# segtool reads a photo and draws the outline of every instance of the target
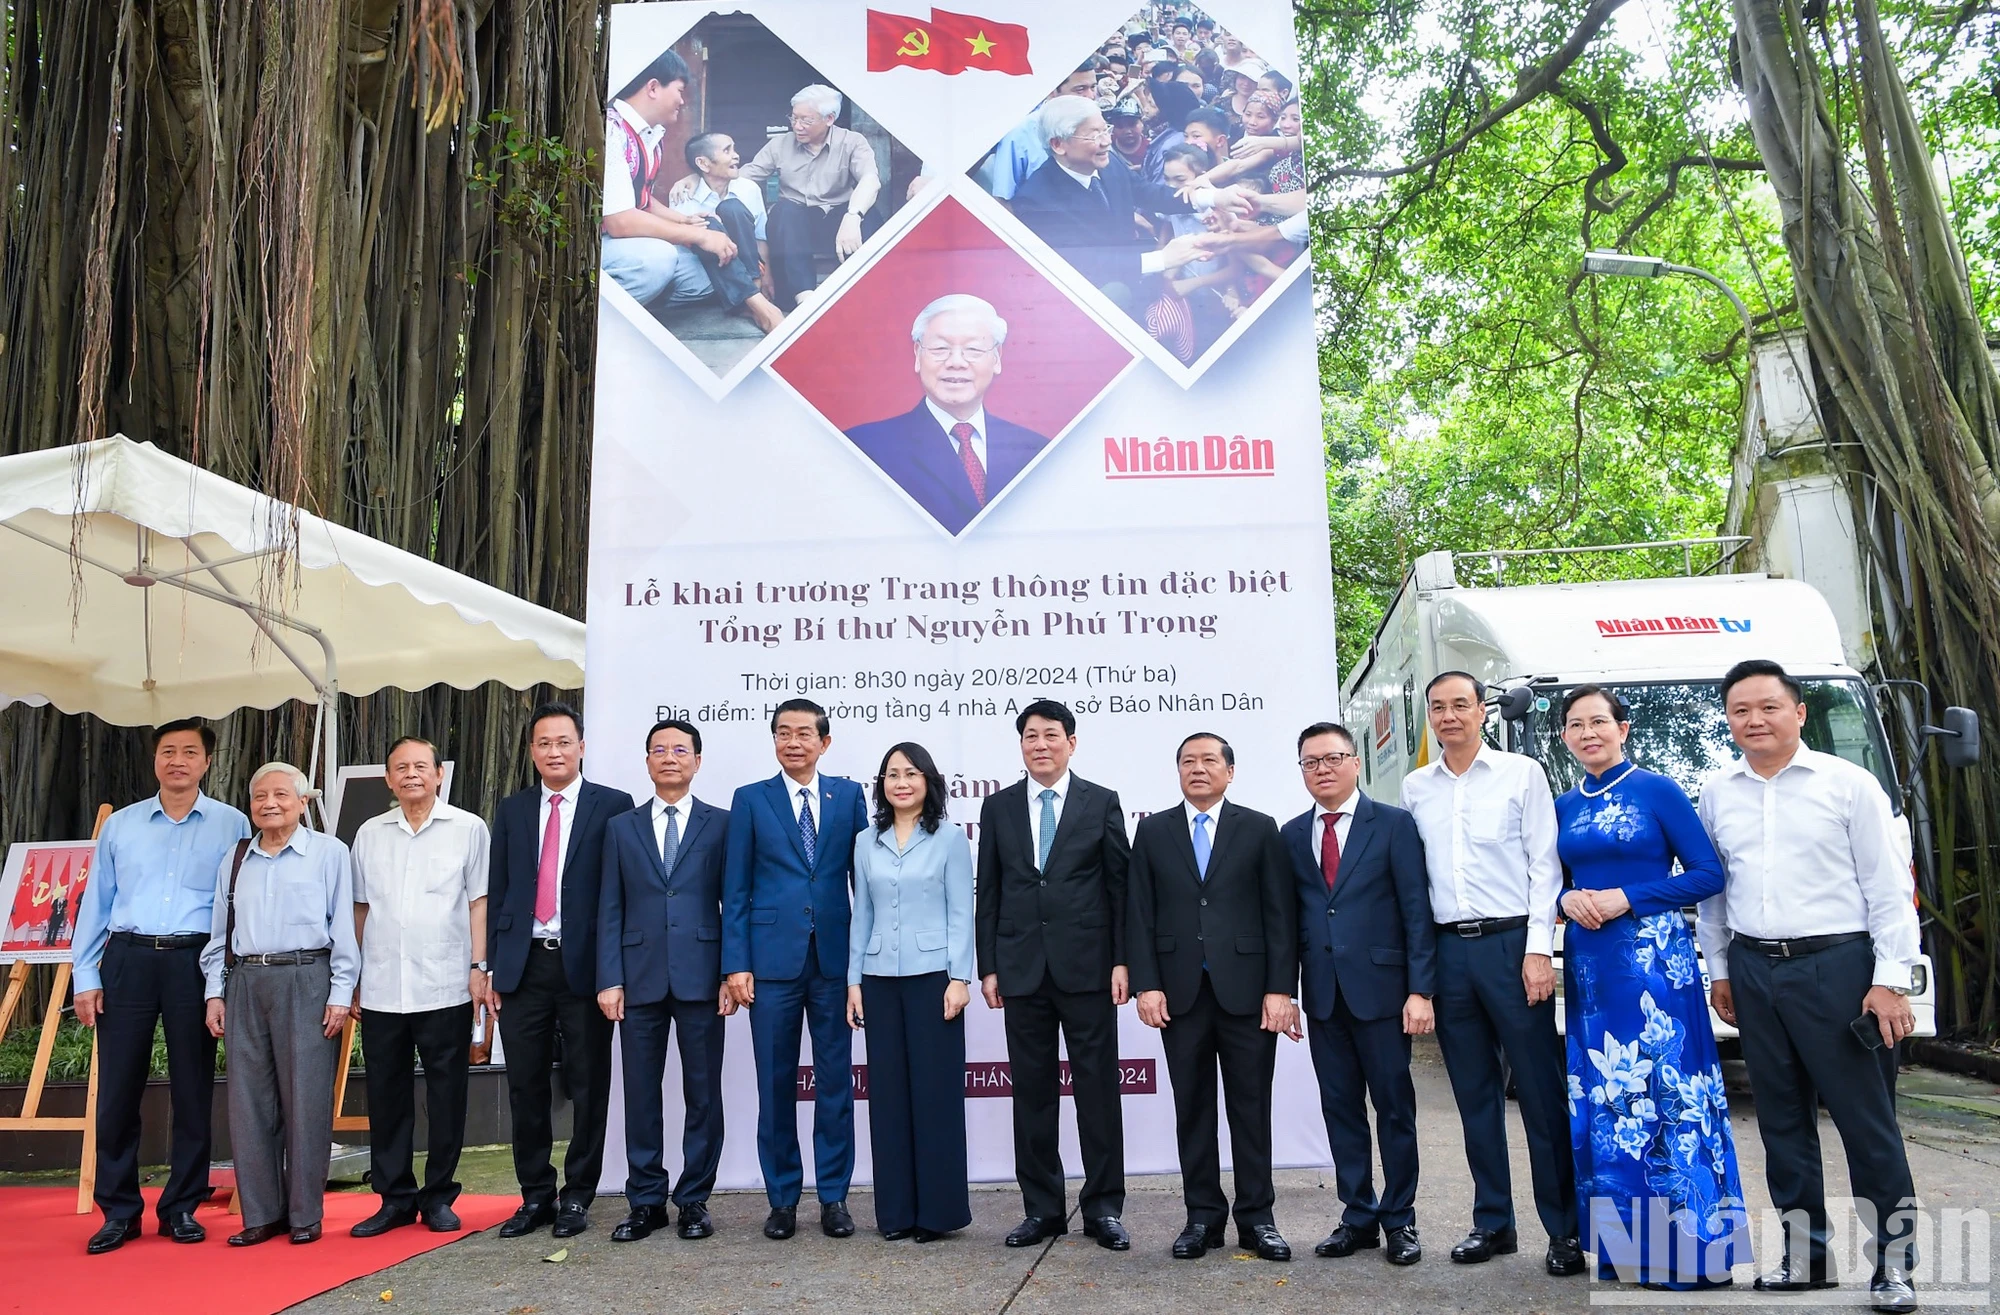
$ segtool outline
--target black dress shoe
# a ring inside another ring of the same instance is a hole
[[[1324,1258],[1338,1258],[1350,1256],[1357,1250],[1375,1248],[1381,1246],[1381,1235],[1377,1229],[1361,1229],[1342,1223],[1314,1248],[1315,1255]]]
[[[290,1226],[288,1221],[282,1219],[263,1225],[247,1228],[227,1238],[227,1245],[234,1247],[247,1247],[257,1245],[285,1235],[290,1232]]]
[[[1761,1292],[1799,1292],[1832,1288],[1838,1285],[1822,1271],[1816,1275],[1787,1254],[1775,1269],[1757,1277],[1753,1284],[1754,1290]]]
[[[136,1217],[122,1219],[108,1220],[87,1241],[87,1253],[93,1255],[103,1254],[117,1249],[127,1241],[141,1236],[142,1230],[140,1220]]]
[[[612,1242],[630,1242],[646,1239],[654,1230],[668,1227],[670,1216],[665,1205],[641,1205],[633,1208],[626,1217],[614,1229],[611,1235]]]
[[[792,1237],[796,1230],[796,1207],[772,1207],[763,1228],[764,1235],[771,1240],[784,1240]]]
[[[852,1217],[844,1201],[822,1202],[820,1224],[822,1232],[830,1238],[845,1238],[853,1236],[856,1230]]]
[[[1028,1215],[1005,1237],[1005,1245],[1010,1248],[1021,1248],[1035,1245],[1047,1239],[1068,1233],[1066,1217],[1047,1218]]]
[[[1094,1220],[1086,1220],[1082,1230],[1085,1236],[1095,1239],[1100,1248],[1115,1251],[1128,1251],[1131,1245],[1130,1237],[1121,1220],[1115,1216],[1104,1216]]]
[[[1917,1309],[1918,1301],[1912,1280],[1907,1270],[1897,1266],[1883,1266],[1876,1271],[1870,1286],[1870,1303],[1872,1310],[1880,1312],[1909,1312]]]
[[[1386,1259],[1393,1265],[1413,1265],[1422,1259],[1422,1252],[1417,1227],[1412,1225],[1386,1230]]]
[[[322,1235],[322,1223],[316,1222],[304,1227],[291,1229],[289,1241],[295,1245],[304,1245],[318,1241]]]
[[[1277,1262],[1289,1262],[1292,1258],[1292,1249],[1273,1224],[1261,1223],[1253,1225],[1247,1233],[1239,1229],[1238,1242],[1239,1249],[1254,1251],[1259,1259]]]
[[[1450,1257],[1453,1262],[1464,1264],[1483,1263],[1497,1255],[1512,1254],[1518,1250],[1517,1234],[1513,1228],[1486,1230],[1476,1228],[1471,1230],[1465,1239],[1451,1250]]]
[[[588,1207],[579,1202],[564,1202],[558,1207],[552,1230],[552,1237],[564,1239],[576,1236],[588,1230],[589,1226]]]
[[[912,1226],[883,1231],[881,1235],[883,1240],[892,1242],[909,1239],[919,1230]]]
[[[420,1209],[421,1216],[427,1228],[434,1233],[443,1233],[460,1231],[462,1224],[460,1219],[448,1204],[438,1203]]]
[[[207,1236],[205,1227],[196,1220],[192,1212],[183,1211],[172,1214],[162,1220],[159,1231],[176,1243],[191,1244],[203,1242]]]
[[[916,1244],[926,1244],[940,1239],[948,1235],[944,1232],[921,1227],[917,1227],[912,1230],[911,1238]]]
[[[679,1207],[677,1231],[679,1237],[690,1240],[702,1239],[713,1235],[715,1231],[713,1221],[705,1203],[695,1202]]]
[[[522,1237],[554,1222],[556,1215],[556,1208],[549,1203],[522,1204],[498,1229],[498,1235],[505,1240]]]
[[[350,1235],[361,1239],[381,1235],[393,1229],[415,1223],[418,1217],[415,1209],[399,1209],[385,1204],[368,1218],[351,1227]]]
[[[1200,1259],[1209,1249],[1223,1247],[1225,1240],[1224,1227],[1220,1224],[1208,1225],[1190,1222],[1173,1242],[1171,1253],[1174,1259]]]
[[[1584,1273],[1586,1268],[1585,1258],[1577,1238],[1565,1237],[1550,1240],[1545,1259],[1545,1269],[1548,1274],[1559,1277],[1574,1276]]]

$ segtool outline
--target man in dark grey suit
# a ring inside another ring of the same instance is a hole
[[[689,722],[669,718],[656,723],[647,737],[647,769],[656,789],[654,799],[613,819],[606,837],[602,896],[598,927],[597,1001],[606,1018],[619,1023],[626,1112],[629,1214],[612,1233],[614,1243],[640,1240],[666,1225],[670,1177],[664,1166],[663,1085],[670,1031],[677,1035],[686,1115],[682,1175],[670,1198],[678,1208],[677,1232],[685,1239],[705,1238],[715,1231],[707,1204],[717,1173],[725,1131],[721,1088],[725,1018],[736,1010],[735,998],[723,987],[720,964],[722,883],[729,813],[695,799],[689,790],[700,763],[701,733]]]
[[[1184,804],[1142,818],[1134,836],[1128,905],[1131,982],[1142,1022],[1160,1029],[1173,1090],[1188,1223],[1171,1248],[1176,1259],[1196,1259],[1222,1244],[1231,1206],[1221,1186],[1216,1101],[1218,1071],[1222,1082],[1232,1147],[1239,1245],[1270,1261],[1290,1261],[1292,1252],[1273,1220],[1272,1101],[1277,1036],[1296,1025],[1291,995],[1298,973],[1296,896],[1277,826],[1271,817],[1224,800],[1234,772],[1234,751],[1220,736],[1201,732],[1183,741],[1177,755]]]
[[[1072,775],[1068,766],[1075,747],[1075,716],[1060,702],[1039,699],[1022,710],[1016,721],[1028,778],[988,796],[982,806],[975,906],[977,964],[989,1007],[1004,1010],[1012,1080],[1017,1179],[1022,1187],[1026,1218],[1005,1239],[1009,1247],[1027,1247],[1067,1231],[1064,1174],[1059,1141],[1059,1043],[1067,1040],[1085,1179],[1080,1198],[1084,1232],[1108,1250],[1129,1250],[1130,1239],[1120,1220],[1125,1200],[1116,1011],[1129,994],[1125,935],[1128,841],[1117,793]]]
[[[1299,766],[1315,804],[1281,828],[1299,900],[1302,1000],[1310,1022],[1310,1045],[1343,1213],[1340,1224],[1314,1250],[1320,1257],[1340,1257],[1387,1242],[1386,1257],[1392,1264],[1413,1264],[1422,1257],[1413,1211],[1418,1172],[1415,1093],[1410,1073],[1411,1037],[1434,1029],[1435,937],[1422,840],[1409,813],[1371,799],[1359,790],[1360,762],[1354,738],[1346,728],[1324,721],[1307,727],[1298,737]],[[1375,1195],[1367,1111],[1369,1100],[1375,1108],[1383,1170],[1383,1193]]]

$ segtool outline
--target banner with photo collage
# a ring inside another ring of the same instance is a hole
[[[696,798],[726,808],[736,788],[777,772],[769,726],[775,704],[801,694],[828,707],[834,729],[821,772],[871,782],[887,746],[912,739],[928,747],[949,781],[950,818],[974,835],[983,798],[1023,775],[1014,714],[1038,696],[1064,700],[1079,716],[1074,772],[1120,792],[1129,822],[1179,803],[1175,747],[1194,730],[1225,735],[1238,755],[1232,800],[1286,819],[1310,805],[1293,761],[1297,727],[1337,713],[1337,681],[1311,281],[1300,213],[1296,49],[1287,0],[1145,4],[1124,0],[977,0],[975,14],[820,0],[685,1],[611,8],[588,608],[589,776],[650,798],[642,738],[656,718],[685,717],[704,731]],[[973,1179],[1014,1176],[1004,1029],[975,987],[968,1017],[967,1125]],[[1173,1104],[1159,1038],[1128,1005],[1119,1016],[1129,1172],[1176,1171]],[[758,1185],[754,1069],[746,1017],[728,1021],[722,1187]],[[1279,1166],[1329,1161],[1306,1047],[1280,1041],[1275,1151]],[[616,1079],[603,1186],[624,1184],[621,1102]],[[677,1058],[665,1078],[670,1167],[682,1111]],[[1096,155],[1052,157],[1044,131],[1048,115],[1069,116],[1071,149]],[[688,68],[677,91],[645,80],[667,50]],[[866,1101],[857,1104],[858,1183],[870,1180]],[[1075,1126],[1064,1114],[1065,1157],[1076,1171]],[[806,1146],[813,1106],[798,1106]]]

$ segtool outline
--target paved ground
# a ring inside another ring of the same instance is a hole
[[[1124,1256],[1105,1252],[1076,1234],[1024,1252],[1005,1250],[1000,1238],[1019,1219],[1019,1198],[1010,1187],[975,1191],[973,1227],[930,1247],[884,1242],[872,1235],[872,1206],[864,1191],[851,1202],[862,1233],[842,1243],[821,1237],[810,1205],[795,1240],[772,1244],[758,1232],[766,1209],[762,1194],[726,1194],[713,1202],[719,1233],[699,1243],[661,1234],[639,1244],[612,1245],[608,1230],[623,1213],[622,1197],[599,1201],[590,1232],[570,1242],[561,1264],[544,1262],[558,1248],[546,1232],[510,1243],[485,1233],[356,1282],[295,1308],[316,1315],[374,1310],[504,1315],[806,1311],[1034,1315],[1242,1311],[1544,1311],[1652,1301],[1653,1293],[1544,1276],[1538,1228],[1524,1229],[1524,1252],[1477,1267],[1453,1266],[1445,1256],[1469,1218],[1470,1188],[1450,1090],[1434,1045],[1423,1045],[1416,1062],[1424,1172],[1417,1205],[1427,1256],[1411,1269],[1392,1269],[1374,1251],[1346,1260],[1318,1260],[1310,1252],[1337,1212],[1330,1181],[1309,1170],[1281,1174],[1277,1220],[1301,1259],[1277,1266],[1228,1250],[1195,1262],[1175,1262],[1166,1251],[1184,1218],[1174,1178],[1134,1179],[1125,1218],[1136,1245]],[[1912,1069],[1900,1085],[1904,1125],[1919,1191],[1930,1208],[1977,1207],[2000,1213],[2000,1088],[1951,1075]],[[1754,1107],[1733,1064],[1732,1104],[1745,1184],[1755,1208],[1766,1204]],[[514,1189],[503,1153],[470,1156],[468,1187],[482,1192]],[[1516,1121],[1512,1133],[1517,1193],[1525,1219],[1531,1219],[1525,1153]],[[1825,1124],[1829,1192],[1846,1190],[1837,1135]],[[1930,1288],[1928,1307],[1987,1305],[1982,1293]],[[1821,1301],[1802,1309],[1857,1309],[1852,1288],[1844,1305]],[[1729,1302],[1749,1304],[1747,1290]]]

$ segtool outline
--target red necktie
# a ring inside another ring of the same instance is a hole
[[[545,925],[555,918],[558,906],[560,842],[561,832],[559,810],[564,796],[553,793],[550,797],[550,808],[540,854],[537,893],[534,912],[535,920]]]
[[[975,430],[969,423],[959,422],[951,431],[953,437],[958,441],[959,451],[964,469],[978,503],[982,506],[986,503],[986,472],[975,450],[973,442]]]
[[[1335,888],[1340,859],[1340,848],[1336,827],[1339,813],[1328,813],[1323,816],[1323,835],[1321,853],[1321,864],[1324,877],[1329,893]]]

